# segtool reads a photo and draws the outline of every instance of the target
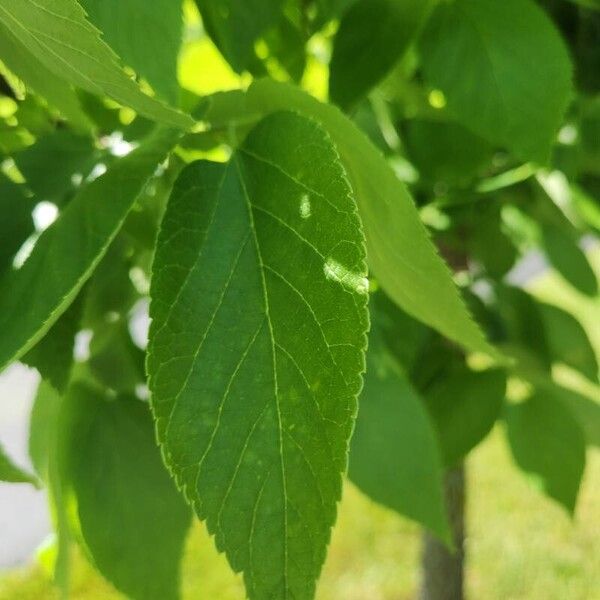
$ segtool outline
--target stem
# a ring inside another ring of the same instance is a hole
[[[465,525],[464,521],[465,509],[465,468],[462,464],[445,472],[444,481],[445,501],[451,530],[456,550],[452,552],[438,539],[427,532],[423,536],[422,574],[423,578],[421,589],[420,600],[463,600],[464,596],[463,583]]]

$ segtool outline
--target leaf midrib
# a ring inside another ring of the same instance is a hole
[[[287,497],[285,464],[283,450],[283,428],[279,398],[275,341],[270,311],[265,275],[265,265],[263,260],[255,224],[252,205],[245,182],[240,162],[238,157],[234,157],[232,160],[238,173],[240,182],[247,208],[251,233],[255,246],[259,263],[259,267],[265,312],[269,333],[271,348],[275,402],[277,414],[279,442],[279,450],[281,463],[283,500],[284,506],[284,572],[283,576],[284,592],[284,600],[288,599],[288,501]]]

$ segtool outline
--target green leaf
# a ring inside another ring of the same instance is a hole
[[[91,373],[108,388],[120,393],[135,392],[136,386],[145,382],[144,362],[144,352],[133,343],[127,325],[127,321],[120,320],[114,323],[104,323],[95,331],[90,346],[90,356],[88,363]]]
[[[35,477],[18,467],[6,453],[0,444],[0,481],[14,483],[28,483],[37,485],[37,481]]]
[[[102,574],[120,590],[135,600],[169,600],[179,598],[179,565],[191,519],[191,512],[176,488],[163,464],[156,444],[149,407],[134,397],[122,396],[109,402],[99,390],[79,381],[71,386],[61,410],[60,421],[61,448],[60,453],[61,473],[65,494],[74,494],[82,536],[95,564]]]
[[[569,100],[572,71],[568,54],[560,36],[543,10],[531,0],[458,0],[440,3],[422,36],[422,63],[427,82],[444,93],[449,111],[462,123],[476,133],[508,148],[521,158],[543,164],[547,163],[552,145]]]
[[[81,107],[75,91],[70,84],[59,78],[35,58],[20,42],[11,32],[11,27],[5,27],[0,18],[0,54],[3,63],[24,82],[27,87],[46,99],[50,105],[55,108],[76,127],[83,130],[89,129],[91,124]]]
[[[539,306],[551,358],[555,361],[561,362],[579,371],[593,382],[599,382],[598,365],[595,352],[584,328],[572,315],[552,305],[540,303]]]
[[[227,165],[200,161],[187,166],[177,180],[163,220],[153,268],[150,314],[152,319],[147,365],[159,438],[166,460],[177,480],[236,571],[243,570],[249,598],[256,600],[275,598],[312,599],[335,517],[362,378],[368,321],[364,240],[354,199],[332,141],[317,123],[293,113],[282,112],[269,116],[259,123]]]
[[[126,75],[119,65],[117,55],[99,38],[99,32],[86,20],[85,13],[76,0],[52,0],[50,6],[29,0],[0,0],[0,22],[7,28],[0,33],[11,38],[9,43],[20,46],[20,53],[29,53],[27,76],[38,61],[58,78],[97,95],[106,95],[152,119],[184,129],[188,128],[194,123],[189,117],[143,93],[135,82]]]
[[[284,4],[284,0],[195,0],[201,14],[204,26],[215,44],[232,67],[240,73],[246,69],[254,57],[254,43],[269,28],[277,24],[280,18]]]
[[[406,146],[408,157],[418,170],[421,178],[433,183],[440,181],[453,185],[465,185],[470,183],[492,159],[493,149],[487,141],[472,133],[462,125],[452,121],[445,121],[421,119],[408,119],[403,127],[403,141]]]
[[[589,397],[580,394],[571,389],[565,388],[555,383],[549,378],[539,381],[535,381],[535,386],[538,391],[538,395],[544,397],[549,396],[558,401],[568,408],[569,411],[577,421],[585,436],[587,444],[595,446],[600,448],[600,402]]]
[[[315,21],[319,27],[326,23],[328,21],[341,16],[358,0],[313,0],[314,7],[316,11]]]
[[[352,107],[375,85],[381,80],[401,57],[418,34],[427,17],[437,0],[359,0],[345,12],[334,40],[332,57],[330,67],[330,98],[337,104],[346,110]]]
[[[61,401],[61,396],[48,381],[42,380],[39,384],[30,417],[28,450],[31,461],[37,474],[44,482],[49,483],[49,471],[50,455],[54,450],[56,430]]]
[[[50,227],[43,232],[27,261],[19,270],[8,272],[0,281],[0,328],[4,334],[0,337],[0,369],[27,352],[48,330],[73,300],[104,254],[143,187],[158,165],[176,142],[179,134],[171,130],[161,130],[139,148],[115,163],[106,173],[83,188]]]
[[[59,452],[59,419],[62,402],[62,396],[46,381],[42,380],[38,387],[31,414],[29,432],[29,454],[37,474],[46,485],[53,523],[57,538],[57,554],[54,566],[54,581],[61,590],[61,598],[68,598],[70,582],[71,515],[69,513],[60,475]]]
[[[569,234],[569,230],[558,226],[547,225],[542,228],[544,250],[550,262],[562,276],[569,283],[582,293],[593,297],[598,294],[598,283],[594,272],[585,254],[579,247],[573,236]]]
[[[104,40],[119,56],[125,63],[145,78],[159,95],[173,104],[178,103],[177,61],[182,35],[182,3],[169,0],[154,0],[150,3],[146,0],[81,0],[81,4],[87,13],[90,21],[101,30]]]
[[[425,403],[436,428],[446,466],[454,466],[489,433],[500,414],[505,394],[506,377],[503,371],[497,370],[474,372],[463,369],[434,384],[425,394]]]
[[[2,175],[0,179],[0,214],[5,215],[0,221],[0,238],[2,242],[0,246],[0,274],[6,269],[10,269],[15,255],[34,229],[32,217],[32,212],[35,202],[26,195],[24,186],[16,184]]]
[[[506,412],[507,433],[513,455],[518,465],[526,472],[531,474],[546,494],[560,503],[570,512],[574,513],[578,491],[585,465],[585,446],[584,435],[579,425],[567,408],[550,396],[537,394],[523,403],[508,406]]]
[[[308,115],[318,121],[329,133],[336,145],[354,191],[366,236],[369,264],[380,285],[394,302],[412,316],[426,323],[470,350],[483,352],[502,360],[498,352],[488,344],[479,328],[471,318],[453,281],[449,270],[437,253],[420,218],[408,191],[381,154],[357,127],[335,107],[321,103],[293,86],[262,79],[252,84],[247,93],[218,94],[206,100],[201,106],[200,117],[215,127],[231,127],[236,121],[242,126],[274,111],[292,109]]]
[[[37,139],[35,144],[13,156],[15,163],[26,181],[27,186],[36,196],[38,201],[45,200],[61,204],[66,194],[75,189],[74,176],[80,177],[82,181],[89,175],[93,167],[102,158],[102,154],[94,145],[92,137],[77,134],[65,129],[58,129],[50,134]]]
[[[379,331],[374,325],[369,337],[369,349],[367,355],[367,369],[364,388],[360,396],[359,411],[351,444],[349,467],[349,477],[361,490],[374,500],[420,523],[446,541],[450,538],[443,497],[442,476],[442,463],[436,435],[422,400],[411,385],[399,364],[385,345]]]
[[[78,297],[60,317],[37,344],[22,357],[21,361],[38,370],[43,379],[48,380],[57,391],[63,392],[68,384],[74,360],[74,350],[75,336],[81,326],[82,300]]]
[[[511,350],[515,343],[524,347],[541,369],[550,370],[552,361],[544,322],[541,313],[539,304],[534,300],[530,294],[519,288],[510,286],[500,286],[498,290],[498,304],[506,340],[511,346]]]
[[[126,315],[139,297],[131,281],[130,272],[134,264],[131,254],[131,245],[124,244],[119,236],[108,249],[104,257],[98,265],[86,288],[82,323],[83,327],[95,330],[110,322],[117,315]],[[132,215],[131,211],[128,218]]]

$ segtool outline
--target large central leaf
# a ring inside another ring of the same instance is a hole
[[[200,162],[187,166],[176,183],[163,222],[153,269],[150,342],[148,361],[152,402],[167,463],[235,569],[243,571],[250,598],[312,598],[335,516],[363,371],[368,319],[364,239],[353,196],[331,140],[315,122],[291,113],[276,113],[260,122],[228,165]]]

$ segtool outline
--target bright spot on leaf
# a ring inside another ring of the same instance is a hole
[[[369,284],[368,279],[351,271],[340,263],[331,258],[328,258],[324,265],[324,271],[326,278],[337,282],[357,293],[363,294],[367,294]]]
[[[300,214],[303,219],[308,219],[311,215],[311,205],[309,197],[306,193],[301,197],[300,204]]]

